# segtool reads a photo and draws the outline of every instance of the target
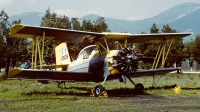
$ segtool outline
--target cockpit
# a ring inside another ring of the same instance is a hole
[[[82,49],[79,54],[77,58],[77,60],[84,59],[89,59],[92,54],[93,53],[98,50],[96,45],[92,45],[88,46]]]

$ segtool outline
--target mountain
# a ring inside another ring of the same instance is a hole
[[[108,18],[105,17],[104,19],[105,19],[108,26],[108,29],[112,31],[113,32],[127,32],[125,31],[129,32],[129,31],[127,31],[133,27],[135,25],[130,23],[133,23],[133,21],[120,19]],[[93,21],[98,19],[99,16],[94,14],[89,14],[91,15],[87,15],[78,19],[81,21],[83,20],[86,19],[84,20],[89,20]],[[132,32],[130,32],[130,33],[134,33]]]
[[[139,33],[144,32],[149,33],[152,25],[154,22],[157,26],[157,28],[162,29],[163,25],[169,24],[170,27],[178,31],[179,32],[194,32],[194,35],[190,36],[191,37],[184,38],[186,42],[187,41],[196,36],[196,34],[200,34],[200,27],[199,29],[200,23],[200,4],[194,3],[185,3],[173,7],[153,17],[140,20],[133,21],[120,19],[108,18],[105,17],[106,22],[108,26],[108,29],[112,31],[113,32],[120,32]],[[44,13],[38,12],[29,12],[27,13],[23,13],[19,15],[12,16],[10,17],[10,21],[17,20],[21,18],[22,22],[22,24],[33,25],[39,26],[44,15]],[[99,16],[94,14],[90,14],[80,18],[79,19],[80,23],[83,19],[88,20],[94,21],[92,20],[97,20]]]
[[[18,15],[14,15],[9,17],[9,21],[12,22],[12,21],[21,19],[21,23],[26,25],[30,25],[39,26],[42,20],[42,18],[44,15],[44,13],[38,12],[25,12],[27,13],[23,13]]]

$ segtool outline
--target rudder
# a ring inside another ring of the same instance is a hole
[[[68,50],[66,43],[62,43],[58,45],[58,47],[57,45],[55,49],[56,59],[56,65],[60,65],[69,64],[71,63],[71,61]],[[55,70],[60,70],[63,68],[58,68]]]

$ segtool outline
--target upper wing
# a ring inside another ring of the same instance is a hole
[[[163,40],[170,41],[174,38],[175,39],[180,39],[184,37],[188,36],[192,34],[191,32],[188,32],[184,33],[162,33],[146,34],[132,34],[130,38],[129,37],[127,41],[130,43],[138,43],[153,42],[159,42]]]
[[[18,24],[17,24],[13,26],[12,27],[10,31],[10,36],[13,37],[29,38],[33,38],[37,36],[40,38],[42,38],[44,34],[45,35],[45,39],[48,40],[53,40],[66,41],[79,42],[84,41],[82,40],[86,38],[89,39],[91,38],[93,40],[100,37],[104,36],[105,34],[93,32],[80,31],[74,30],[65,29],[55,28],[46,27],[34,26],[30,26]]]
[[[136,77],[147,76],[162,75],[163,75],[170,72],[177,70],[179,70],[179,68],[161,68],[159,69],[145,70],[139,70],[135,72],[129,73],[128,76],[131,77]]]
[[[107,40],[112,40],[124,42],[125,39],[127,39],[127,42],[130,43],[138,43],[153,42],[159,42],[163,40],[170,41],[174,38],[174,39],[178,39],[188,36],[192,34],[191,32],[181,33],[161,33],[145,34],[137,34],[121,33],[107,33],[109,32],[103,34],[107,34],[100,39],[105,38]]]
[[[182,38],[186,36],[193,34],[191,33],[166,33],[148,34],[138,34],[122,33],[118,33],[102,32],[104,33],[90,32],[82,31],[65,29],[55,28],[46,27],[34,26],[30,26],[18,24],[17,24],[13,26],[12,27],[10,31],[10,36],[14,37],[29,38],[33,38],[37,36],[40,38],[42,38],[44,34],[45,35],[45,39],[48,40],[70,41],[75,42],[79,42],[98,41],[104,39],[105,39],[108,41],[112,40],[117,41],[123,41],[127,39],[127,42],[130,43],[135,43],[154,42],[158,42],[162,40],[171,40],[172,38],[177,39]]]

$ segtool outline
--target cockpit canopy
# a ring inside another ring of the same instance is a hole
[[[84,59],[89,59],[91,54],[93,53],[91,52],[94,52],[98,50],[96,45],[92,45],[88,46],[82,49],[79,54],[77,58],[77,60]]]

